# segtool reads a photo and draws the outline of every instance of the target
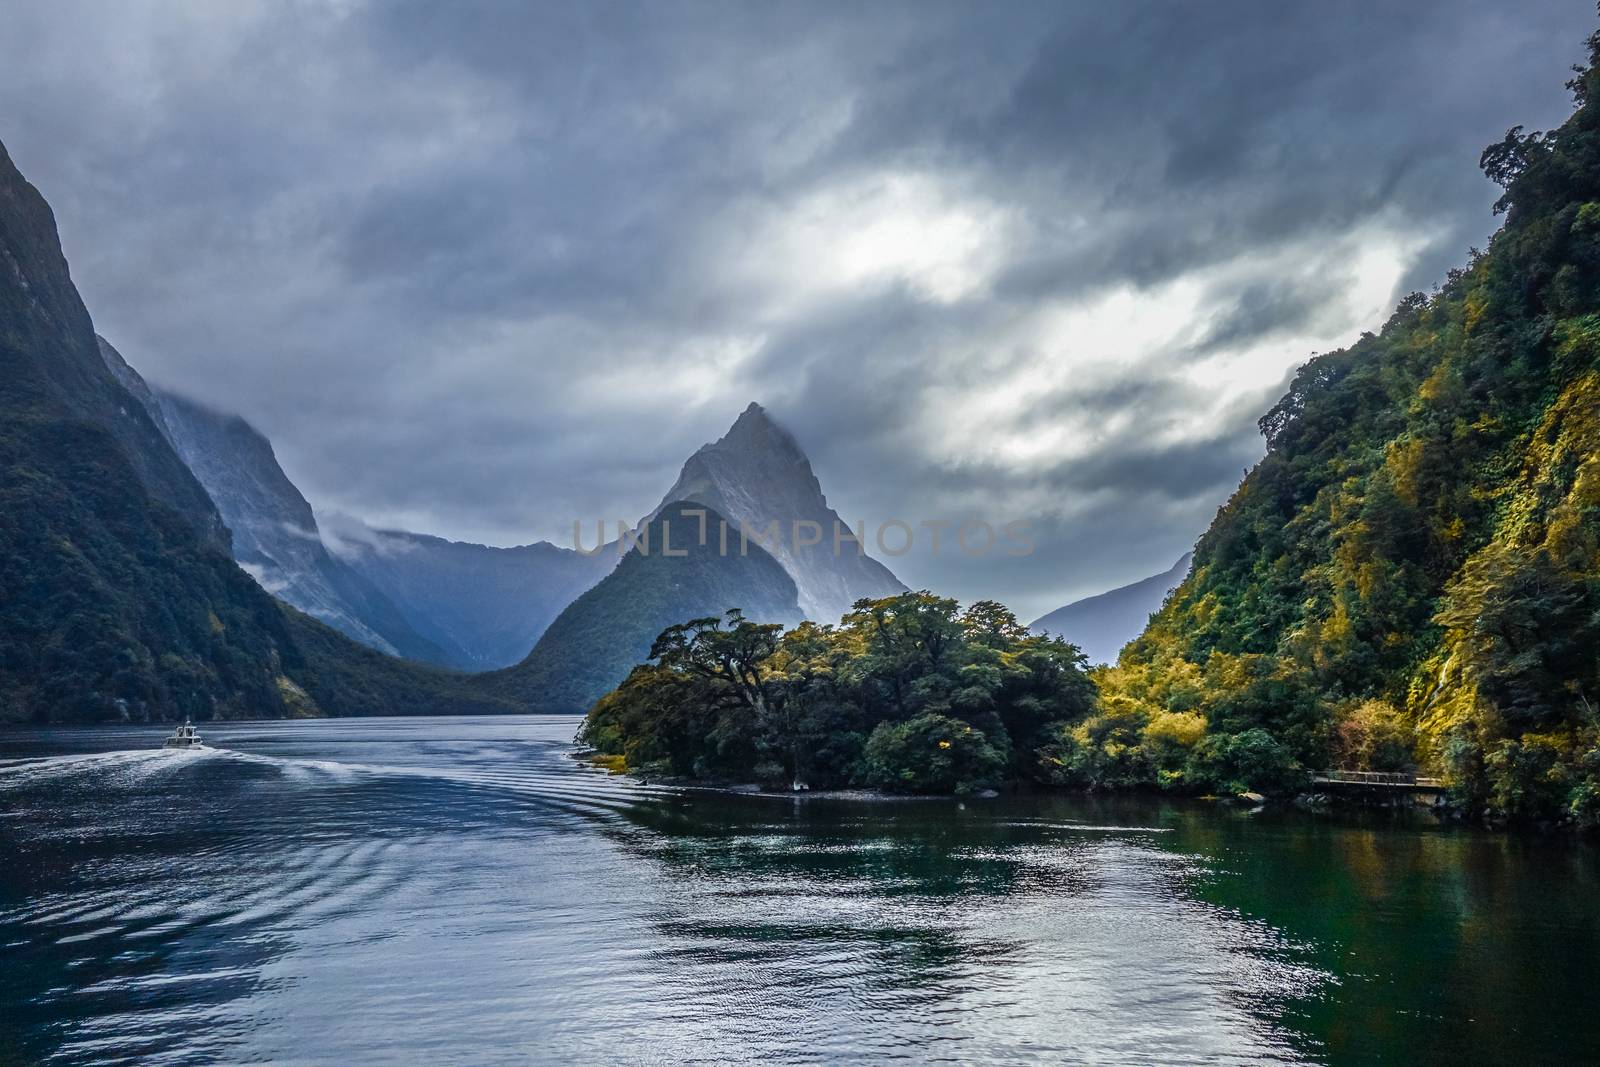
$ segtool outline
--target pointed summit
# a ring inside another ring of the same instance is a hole
[[[725,517],[736,530],[744,525],[753,531],[768,531],[776,523],[777,544],[767,546],[798,587],[800,607],[808,619],[835,624],[857,598],[891,596],[905,588],[886,567],[857,550],[848,534],[840,550],[835,552],[835,528],[848,531],[848,525],[829,506],[806,455],[795,438],[758,403],[751,402],[723,437],[698,449],[683,466],[679,478],[652,513],[652,517],[673,502],[688,501],[703,504]],[[801,537],[820,537],[816,544],[796,544]]]
[[[702,446],[699,452],[732,448],[752,450],[767,450],[784,453],[792,462],[805,463],[807,459],[792,435],[772,418],[765,408],[753,401],[742,412],[723,437],[713,443]]]

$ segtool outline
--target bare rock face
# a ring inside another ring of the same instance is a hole
[[[279,465],[269,440],[241,417],[215,411],[181,396],[157,390],[158,408],[176,449],[204,485],[233,534],[234,559],[271,594],[370,647],[396,656],[444,665],[455,665],[439,646],[418,633],[392,601],[372,581],[327,551],[311,507]]]
[[[110,372],[147,413],[155,427],[201,485],[226,526],[235,560],[270,594],[368,646],[392,655],[441,664],[449,662],[440,649],[415,632],[396,608],[372,584],[331,555],[324,546],[311,507],[279,465],[269,440],[240,416],[217,411],[171,392],[152,388],[108,341],[97,337],[102,358]]]
[[[907,588],[882,564],[868,556],[847,538],[835,552],[834,530],[848,531],[848,525],[828,504],[806,455],[790,433],[775,422],[759,404],[751,403],[722,438],[701,448],[685,463],[678,478],[652,516],[673,502],[701,503],[727,519],[737,534],[742,525],[757,533],[776,528],[776,538],[762,545],[794,580],[803,616],[817,622],[836,623],[858,598],[891,596]],[[798,544],[820,531],[819,544]],[[802,535],[796,538],[796,523],[801,523]]]

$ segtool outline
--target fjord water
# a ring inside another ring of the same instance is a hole
[[[1600,937],[1598,859],[1585,844],[1440,829],[1426,817],[1322,817],[1203,804],[1049,796],[891,802],[741,797],[682,792],[615,779],[570,759],[574,718],[353,720],[206,725],[207,751],[163,752],[154,727],[0,733],[0,1062],[811,1062],[822,1061],[1184,1063],[1553,1062],[1591,1060],[1600,1049],[1600,1016],[1590,1004]]]

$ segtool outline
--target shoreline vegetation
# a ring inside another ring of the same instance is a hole
[[[1029,633],[1003,605],[982,601],[962,610],[954,600],[922,591],[858,603],[837,627],[806,623],[785,633],[779,625],[752,623],[737,610],[672,626],[658,637],[648,660],[590,710],[577,736],[596,766],[653,781],[728,787],[746,782],[776,794],[874,790],[888,795],[973,795],[1018,786],[1081,789],[1149,786],[1189,796],[1286,796],[1310,791],[1310,774],[1285,747],[1259,729],[1207,736],[1205,719],[1195,713],[1170,713],[1144,732],[1138,756],[1150,773],[1141,779],[1109,776],[1092,733],[1101,702],[1081,651],[1059,638]]]
[[[856,800],[997,796],[1001,790],[1144,791],[1201,800],[1255,804],[1288,800],[1309,809],[1337,806],[1414,806],[1410,801],[1343,799],[1314,789],[1311,771],[1259,729],[1207,738],[1204,719],[1192,712],[1157,721],[1141,740],[1137,758],[1152,772],[1141,778],[1108,776],[1091,741],[1099,704],[1094,677],[1079,650],[1062,639],[1027,632],[1007,609],[991,601],[961,609],[954,600],[923,591],[859,602],[837,627],[806,623],[792,630],[748,621],[738,609],[670,627],[656,640],[648,660],[590,710],[578,732],[574,759],[649,784],[742,795]],[[1443,816],[1463,814],[1455,804],[1433,806]]]
[[[1192,569],[1114,665],[1092,670],[1074,645],[1028,631],[998,602],[966,606],[925,591],[857,601],[836,625],[754,623],[736,610],[668,626],[626,678],[606,692],[662,623],[738,601],[760,618],[798,618],[798,590],[777,559],[754,550],[739,573],[636,553],[560,615],[522,663],[472,675],[389,657],[281,603],[235,563],[220,512],[145,411],[113,374],[67,268],[50,208],[0,147],[0,252],[11,264],[0,295],[0,527],[0,720],[42,722],[587,711],[580,740],[644,775],[751,781],[793,790],[876,789],[899,795],[974,794],[1011,785],[1276,797],[1306,794],[1317,770],[1422,773],[1446,781],[1456,812],[1495,824],[1600,829],[1600,34],[1590,36],[1588,66],[1568,82],[1576,109],[1555,131],[1512,130],[1481,153],[1483,173],[1501,187],[1502,228],[1432,292],[1407,295],[1379,332],[1309,360],[1259,424],[1267,450],[1195,545]],[[568,652],[589,652],[626,622],[629,640],[580,673]],[[659,514],[687,517],[701,510],[680,500]]]
[[[647,660],[589,710],[578,741],[644,775],[698,780],[751,781],[792,790],[870,788],[905,794],[972,794],[1016,780],[1048,781],[1048,765],[1034,754],[1051,740],[1051,728],[1088,714],[1095,696],[1081,651],[1059,639],[1029,634],[1001,604],[981,601],[962,611],[954,601],[925,591],[859,602],[837,627],[805,622],[792,629],[749,621],[738,610],[669,627],[655,640]]]
[[[1056,787],[1017,782],[998,789],[984,789],[974,793],[904,793],[875,788],[796,789],[776,783],[652,775],[627,766],[625,756],[604,754],[579,743],[567,756],[573,761],[647,787],[662,787],[686,793],[792,801],[817,801],[862,803],[987,800],[1008,796],[1095,795],[1145,796],[1196,803],[1259,809],[1264,807],[1291,808],[1313,814],[1337,810],[1416,812],[1430,814],[1444,822],[1465,822],[1469,813],[1442,795],[1430,801],[1401,794],[1362,795],[1311,790],[1287,796],[1270,797],[1250,791],[1229,795],[1207,794],[1179,794],[1148,787],[1113,790],[1093,787]]]

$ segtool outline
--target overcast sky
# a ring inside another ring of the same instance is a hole
[[[915,554],[885,561],[907,582],[966,598],[999,597],[1029,619],[1076,597],[1164,570],[1189,547],[1262,449],[1254,424],[1297,364],[1379,326],[1401,294],[1431,287],[1492,231],[1495,190],[1475,169],[1479,150],[1515,123],[1548,128],[1571,109],[1563,83],[1596,19],[1590,2],[802,4],[124,3],[5,0],[0,45],[0,140],[54,207],[71,268],[98,327],[151,381],[244,415],[271,437],[284,467],[318,509],[484,543],[570,542],[573,519],[635,519],[654,505],[688,455],[757,399],[799,437],[835,507],[848,519],[1031,521],[1038,546],[1030,558]]]

